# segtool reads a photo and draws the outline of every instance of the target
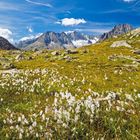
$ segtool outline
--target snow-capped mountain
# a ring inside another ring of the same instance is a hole
[[[57,33],[53,32],[47,32],[43,34],[38,34],[37,36],[33,36],[25,37],[21,39],[20,40],[17,46],[20,48],[27,49],[36,49],[34,48],[41,49],[45,48],[50,49],[65,49],[81,47],[87,45],[96,43],[98,40],[98,38],[94,36],[86,35],[83,34],[75,31],[70,31],[68,32]]]
[[[37,38],[43,34],[44,33],[40,33],[36,35],[31,35],[27,37],[24,37],[20,39],[18,44],[15,45],[19,48],[24,48],[33,43],[37,40]]]
[[[71,32],[66,32],[68,37],[70,38],[72,42],[75,47],[81,47],[86,45],[95,44],[98,40],[98,38],[94,36],[86,35],[79,32],[73,31]]]

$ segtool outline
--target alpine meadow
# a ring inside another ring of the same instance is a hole
[[[0,140],[140,140],[140,20],[140,0],[66,0],[20,0],[1,0],[0,3],[0,95]]]

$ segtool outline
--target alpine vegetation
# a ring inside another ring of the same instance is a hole
[[[0,0],[0,93],[0,140],[140,140],[140,27],[140,0],[20,0]]]

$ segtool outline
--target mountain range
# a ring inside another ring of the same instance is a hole
[[[65,49],[81,47],[82,46],[92,44],[98,41],[98,38],[94,36],[86,35],[83,34],[75,31],[70,31],[72,32],[61,32],[63,33],[47,32],[46,33],[39,35],[41,36],[36,36],[33,38],[25,39],[27,38],[20,40],[20,41],[17,45],[18,48],[21,48],[29,50],[34,49],[41,49],[45,48],[50,49]]]
[[[90,35],[86,35],[82,33],[76,31],[72,31],[59,33],[49,31],[44,33],[39,34],[35,36],[25,37],[20,40],[15,46],[20,49],[28,50],[39,49],[37,50],[44,49],[51,49],[49,50],[56,49],[68,49],[81,47],[87,45],[94,44],[97,42],[103,41],[110,38],[116,37],[119,35],[125,34],[133,30],[133,27],[131,25],[127,24],[120,24],[118,25],[117,25],[110,31],[99,36]],[[1,38],[0,41],[0,49],[15,49],[15,47],[3,38]]]

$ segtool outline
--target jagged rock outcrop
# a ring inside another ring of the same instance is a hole
[[[25,40],[19,42],[18,47],[21,48],[29,50],[40,49],[58,49],[70,49],[80,47],[86,45],[88,45],[96,43],[98,40],[98,38],[94,36],[85,35],[81,33],[74,31],[70,31],[72,32],[65,32],[59,33],[51,32],[47,32],[43,34],[36,38],[33,38]]]
[[[128,44],[126,40],[122,40],[120,41],[116,41],[109,47],[113,48],[122,47],[126,47],[130,48],[133,47],[129,44]]]
[[[140,36],[140,28],[137,28],[133,30],[127,34],[127,38],[128,36],[130,40],[131,39],[136,38]],[[138,39],[138,41],[139,41],[139,40]]]
[[[104,34],[100,36],[99,40],[101,41],[111,38],[116,37],[116,36],[125,34],[134,29],[133,28],[131,25],[127,24],[118,24],[120,25],[116,25],[110,32],[104,33]]]
[[[27,46],[26,49],[36,49],[34,48],[41,49],[45,49],[43,48],[50,49],[61,49],[70,48],[74,48],[74,46],[71,41],[63,31],[63,33],[47,32],[45,33],[39,37],[37,39],[35,42]]]

